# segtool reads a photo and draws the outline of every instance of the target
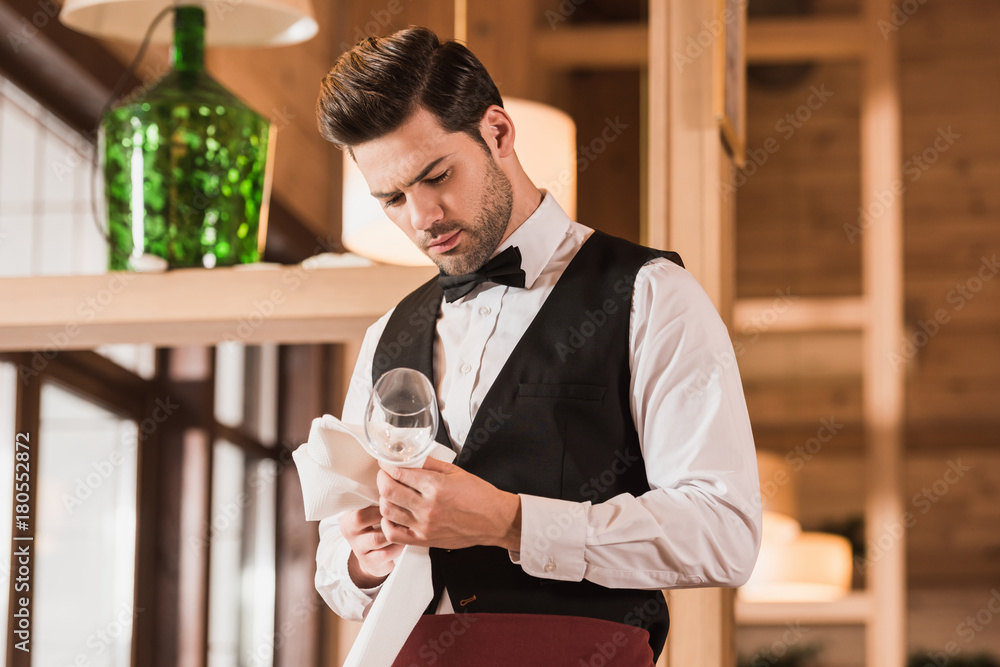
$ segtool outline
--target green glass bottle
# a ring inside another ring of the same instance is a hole
[[[262,224],[266,229],[266,184],[270,123],[211,78],[204,70],[205,11],[199,6],[180,6],[175,11],[172,70],[152,88],[109,111],[103,119],[105,150],[105,183],[111,249],[108,266],[112,270],[132,270],[144,254],[162,258],[171,268],[224,266],[258,261],[263,244],[257,237]]]

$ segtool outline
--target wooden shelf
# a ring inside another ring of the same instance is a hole
[[[767,298],[740,299],[735,302],[733,312],[733,327],[735,331],[750,330],[765,332],[861,331],[867,326],[868,302],[864,297],[812,297],[808,298],[795,298],[787,302],[780,299]]]
[[[747,22],[747,60],[749,64],[790,62],[816,60],[829,61],[849,59],[860,59],[864,53],[865,43],[861,20],[852,18],[810,18],[806,19],[755,19]]]
[[[0,351],[63,349],[87,349],[110,343],[152,343],[159,346],[214,344],[221,341],[309,343],[361,340],[367,327],[397,303],[400,298],[436,273],[433,267],[306,268],[302,266],[253,266],[233,268],[176,270],[161,274],[114,273],[76,276],[50,276],[0,279]]]
[[[648,26],[643,23],[630,24],[591,26],[571,26],[567,24],[559,24],[557,29],[538,29],[533,37],[534,57],[550,68],[563,69],[583,68],[588,69],[612,69],[634,67],[644,67],[648,64],[649,52]]]
[[[801,623],[808,625],[850,625],[867,623],[871,616],[872,602],[871,596],[864,592],[854,592],[841,599],[828,602],[790,602],[772,603],[748,602],[737,599],[735,607],[737,623],[741,625],[782,625],[789,622]]]
[[[865,44],[861,20],[853,18],[825,18],[753,19],[747,22],[746,54],[750,64],[810,61],[858,60],[862,57]],[[649,62],[649,45],[648,26],[644,23],[624,23],[609,25],[577,26],[557,24],[557,29],[538,29],[533,37],[534,57],[548,67],[558,69],[609,69],[647,66]]]

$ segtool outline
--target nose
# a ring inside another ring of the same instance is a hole
[[[410,222],[414,230],[419,231],[425,231],[430,228],[437,222],[442,220],[444,216],[443,209],[440,204],[437,197],[430,193],[411,193],[408,197],[408,202],[410,210]]]

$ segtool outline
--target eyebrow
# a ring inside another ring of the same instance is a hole
[[[415,178],[408,183],[403,187],[408,187],[413,185],[424,178],[436,167],[451,154],[449,154],[438,158],[430,163],[425,167],[421,171]],[[397,190],[392,192],[384,193],[380,193],[372,192],[371,195],[376,198],[381,199],[388,199],[401,193]]]

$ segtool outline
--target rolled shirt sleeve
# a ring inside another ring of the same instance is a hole
[[[598,504],[522,496],[522,533],[520,551],[510,553],[511,560],[535,577],[566,580],[586,579],[611,588],[662,588],[743,585],[751,573],[760,544],[760,506],[754,443],[735,354],[726,328],[705,291],[688,271],[668,260],[652,260],[639,271],[634,288],[630,330],[631,406],[651,490],[637,498],[625,493]]]
[[[362,620],[373,602],[381,586],[365,589],[357,587],[349,576],[348,561],[351,551],[350,546],[340,531],[339,523],[342,512],[319,521],[319,533],[320,541],[316,556],[317,569],[315,577],[315,587],[322,598],[333,611],[346,620]],[[389,317],[390,311],[367,330],[350,383],[342,415],[342,422],[354,424],[363,423],[364,413],[372,388],[371,369],[374,350]]]

